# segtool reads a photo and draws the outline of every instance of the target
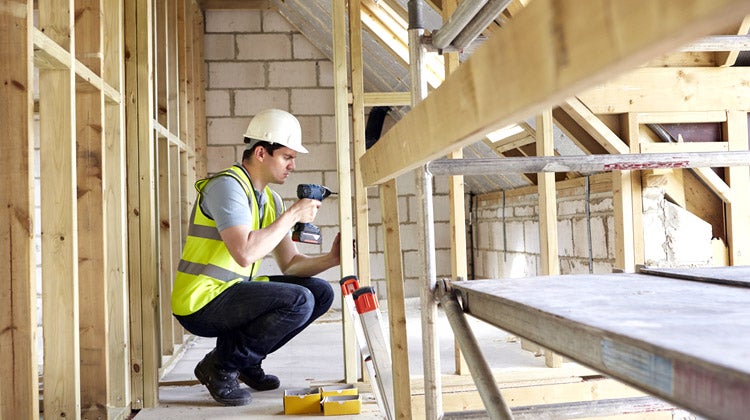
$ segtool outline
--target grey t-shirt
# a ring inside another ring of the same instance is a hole
[[[202,191],[203,197],[201,208],[205,214],[216,222],[218,231],[237,225],[252,225],[252,218],[257,216],[253,214],[249,199],[245,191],[237,180],[229,176],[219,176],[209,181]],[[279,194],[272,192],[276,206],[276,218],[282,213],[283,204]],[[262,215],[266,199],[266,195],[256,191],[256,195],[259,199],[259,214]]]

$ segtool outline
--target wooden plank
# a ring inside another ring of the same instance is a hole
[[[159,216],[158,232],[159,242],[159,303],[161,346],[161,355],[170,355],[174,353],[171,305],[171,295],[174,266],[172,245],[171,228],[171,206],[172,202],[170,185],[171,181],[170,176],[172,172],[169,154],[170,146],[168,140],[162,137],[157,138],[157,169],[158,175],[157,196]]]
[[[128,173],[128,217],[131,333],[131,385],[132,405],[134,409],[153,406],[158,402],[157,375],[160,358],[158,331],[158,276],[155,199],[155,142],[153,123],[154,97],[152,81],[153,63],[152,0],[139,0],[125,3],[125,45],[130,54],[126,56],[126,95],[134,99],[126,120]]]
[[[466,312],[503,329],[540,343],[608,375],[708,418],[727,419],[742,418],[750,407],[746,396],[750,389],[750,372],[746,360],[746,350],[750,344],[750,289],[739,288],[636,274],[619,274],[554,276],[453,283],[462,294]],[[721,310],[717,311],[717,302],[721,302]]]
[[[490,39],[456,72],[424,101],[414,108],[362,157],[366,185],[378,184],[458,148],[479,140],[489,132],[528,117],[573,95],[640,64],[648,58],[676,48],[682,44],[736,20],[736,16],[750,10],[750,4],[739,0],[700,0],[686,5],[669,1],[604,2],[588,1],[585,6],[587,13],[576,13],[583,7],[579,1],[542,0],[531,2],[506,29]],[[659,21],[659,25],[644,25],[643,21]],[[538,22],[550,22],[550,27]],[[620,48],[609,48],[615,44]]]
[[[79,321],[78,236],[77,230],[75,124],[75,74],[69,69],[58,70],[39,69],[39,91],[45,93],[39,97],[40,131],[40,146],[41,196],[45,199],[41,202],[42,234],[42,272],[48,274],[42,277],[42,306],[44,337],[44,410],[58,416],[76,418],[80,416],[81,400]],[[73,27],[73,2],[69,0],[48,0],[39,2],[39,28],[54,42],[69,52],[74,38]]]
[[[169,149],[169,194],[170,200],[169,205],[170,209],[169,220],[170,241],[172,272],[168,278],[170,292],[167,300],[171,300],[171,288],[175,269],[181,257],[182,246],[182,195],[183,193],[180,175],[181,171],[180,148],[176,145],[170,144]],[[172,331],[172,341],[176,347],[183,343],[183,333],[181,325],[172,314],[171,305],[167,311],[169,318],[166,322],[166,328]]]
[[[39,419],[39,366],[37,346],[38,331],[35,235],[35,225],[39,223],[35,218],[33,99],[34,90],[32,33],[33,25],[33,1],[0,3],[0,106],[4,110],[0,115],[0,132],[4,139],[0,144],[0,167],[2,167],[5,185],[0,190],[0,216],[5,221],[0,229],[0,260],[5,262],[0,268],[0,276],[4,279],[0,288],[0,351],[4,361],[0,368],[0,419]]]
[[[747,71],[741,67],[717,68],[701,68],[683,67],[681,68],[640,68],[612,79],[608,82],[578,93],[577,96],[596,114],[618,114],[630,112],[690,112],[719,111],[729,109],[750,109],[750,86],[746,83]]]
[[[193,42],[193,55],[192,76],[194,97],[193,104],[193,130],[194,134],[193,147],[195,155],[195,176],[199,179],[207,176],[207,141],[206,124],[196,123],[200,121],[205,121],[206,117],[205,112],[205,81],[203,41],[204,27],[203,15],[199,8],[193,7],[193,24],[191,30]]]
[[[105,418],[107,414],[107,404],[109,400],[109,384],[107,376],[101,374],[108,371],[108,299],[107,283],[103,281],[107,274],[106,248],[108,244],[105,235],[105,211],[103,177],[105,169],[104,150],[104,96],[101,90],[78,90],[75,98],[77,194],[78,252],[81,371],[81,416],[89,418]],[[103,39],[102,4],[100,0],[81,0],[75,2],[75,53],[78,60],[95,75],[100,76],[103,70]]]
[[[346,20],[347,16],[346,5],[342,2],[332,2],[333,36],[334,107],[336,136],[337,170],[339,186],[339,198],[338,203],[341,245],[340,266],[340,278],[355,274],[353,256],[348,246],[354,242],[353,228],[352,193],[350,152],[349,113],[347,95],[348,97],[347,34]],[[359,363],[356,359],[356,346],[354,346],[354,333],[352,324],[348,324],[341,327],[350,327],[348,331],[342,331],[347,342],[349,352],[344,365],[345,382],[350,383],[357,382],[357,368]]]
[[[727,142],[691,142],[689,143],[684,142],[680,143],[640,143],[639,147],[641,153],[694,153],[717,152],[724,152],[728,151],[729,147]]]
[[[270,9],[273,7],[270,0],[198,0],[199,7],[203,10],[261,10]]]
[[[722,67],[726,67],[735,65],[740,53],[743,49],[735,45],[731,50],[724,52],[719,52],[715,53],[715,59]],[[747,38],[746,34],[750,31],[750,16],[745,16],[735,33],[742,36],[738,36],[734,38]]]
[[[639,268],[638,272],[642,274],[647,274],[656,276],[674,278],[718,284],[723,284],[742,287],[750,287],[750,266],[734,266],[732,267],[700,267],[687,269],[683,268],[669,268],[647,267]]]
[[[167,49],[167,70],[166,74],[167,98],[167,120],[167,128],[174,136],[180,136],[179,125],[179,86],[178,63],[177,38],[177,4],[178,0],[167,0],[166,7],[167,19],[166,23]]]
[[[637,171],[626,170],[613,173],[613,202],[615,222],[615,268],[630,272],[634,272],[636,264],[642,264],[645,257],[643,239],[642,216],[642,191],[640,175]],[[622,116],[622,136],[628,144],[631,153],[637,153],[639,144],[639,132],[637,119],[634,114],[627,114]]]
[[[540,274],[549,275],[555,275],[560,274],[557,224],[557,206],[555,173],[542,173],[537,175],[538,185],[539,230],[540,250]],[[536,117],[536,156],[555,156],[552,110],[548,110]],[[560,367],[563,361],[561,356],[552,352],[548,349],[544,349],[545,363],[548,367]]]
[[[153,0],[155,11],[154,20],[154,33],[155,41],[153,46],[155,58],[154,65],[155,102],[154,117],[160,126],[167,127],[167,99],[168,93],[167,78],[168,66],[167,57],[168,53],[167,34],[168,29],[167,18],[167,0]]]
[[[638,113],[637,117],[640,124],[663,124],[694,123],[721,122],[726,122],[726,112],[722,110],[717,111],[691,112],[650,112]]]
[[[370,275],[368,205],[367,190],[362,181],[362,174],[358,159],[365,153],[366,143],[365,138],[364,87],[361,10],[361,4],[359,0],[350,0],[348,8],[349,36],[349,55],[352,101],[351,120],[353,153],[354,159],[352,163],[354,183],[354,199],[355,205],[354,212],[356,224],[354,236],[357,242],[356,251],[356,271],[361,286],[369,286],[371,282]],[[342,311],[343,346],[345,363],[345,378],[356,377],[356,371],[348,372],[350,368],[356,370],[358,358],[356,352],[357,347],[354,320],[348,311]],[[361,361],[360,368],[363,373],[368,371]],[[371,382],[377,378],[366,378]]]
[[[105,162],[104,187],[107,194],[105,201],[105,213],[108,219],[105,225],[107,273],[105,277],[109,318],[107,333],[109,355],[109,398],[110,418],[117,418],[116,412],[130,411],[129,389],[130,385],[129,352],[128,280],[126,255],[127,241],[126,217],[125,136],[124,128],[125,114],[125,103],[115,103],[107,101],[105,105],[104,139],[105,143],[104,158]],[[103,44],[103,69],[102,76],[105,83],[115,88],[120,97],[124,97],[123,0],[104,0],[103,5],[105,30]]]
[[[388,316],[392,361],[394,402],[396,418],[403,419],[411,418],[411,388],[409,373],[409,359],[404,298],[404,281],[400,231],[399,227],[398,194],[395,179],[379,186],[384,245],[386,286],[387,284]]]
[[[411,105],[411,101],[410,92],[366,92],[364,95],[364,107],[385,106],[407,106]]]
[[[577,98],[570,98],[560,105],[560,108],[571,118],[589,135],[593,138],[604,151],[613,154],[620,154],[629,153],[629,148],[617,134],[616,134],[597,116],[583,103]],[[589,149],[593,153],[599,150],[585,144],[580,145],[585,149]],[[578,142],[574,138],[573,142]]]
[[[750,264],[750,239],[747,234],[750,230],[750,198],[747,193],[750,189],[750,168],[746,167],[727,168],[727,181],[733,193],[734,200],[726,206],[727,220],[727,235],[731,265],[745,265]],[[747,111],[728,111],[727,116],[727,122],[724,126],[724,135],[728,142],[730,151],[745,151],[750,149],[750,144],[748,140],[748,116]]]

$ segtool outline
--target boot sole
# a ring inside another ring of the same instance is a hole
[[[276,389],[280,387],[280,381],[279,381],[272,385],[262,386],[263,385],[255,386],[249,382],[249,380],[246,375],[240,374],[238,379],[249,387],[258,391],[263,391],[272,390]]]

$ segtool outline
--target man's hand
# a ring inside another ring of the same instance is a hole
[[[321,202],[316,200],[303,198],[293,204],[287,211],[295,216],[296,222],[303,223],[310,223],[314,220],[321,205]]]

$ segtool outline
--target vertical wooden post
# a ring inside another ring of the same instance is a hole
[[[539,229],[540,237],[541,275],[556,275],[560,274],[557,227],[557,210],[555,173],[547,172],[537,174],[538,187]],[[548,110],[536,117],[536,156],[555,156],[552,110]],[[545,362],[548,367],[562,367],[562,356],[544,348]]]
[[[39,76],[40,149],[41,197],[42,237],[42,289],[44,341],[44,412],[51,417],[65,417],[76,418],[80,416],[81,400],[79,321],[78,237],[77,226],[75,126],[75,75],[72,68],[59,69],[40,69]],[[40,0],[39,5],[39,27],[48,37],[73,55],[75,50],[75,35],[73,31],[73,0]]]
[[[370,285],[369,240],[368,208],[367,189],[362,181],[362,176],[359,159],[365,152],[364,78],[363,67],[361,8],[361,0],[349,0],[349,53],[352,99],[352,141],[354,149],[354,188],[356,231],[357,249],[357,272],[360,285]],[[343,311],[343,342],[345,358],[345,380],[356,375],[357,359],[353,320],[347,311]],[[364,378],[366,369],[361,369]]]
[[[205,107],[205,97],[204,46],[204,23],[202,11],[193,0],[193,23],[190,29],[191,30],[193,50],[192,57],[192,87],[194,96],[193,107],[193,138],[195,176],[199,179],[207,176],[207,141]]]
[[[160,359],[158,328],[158,244],[156,235],[155,162],[155,141],[153,119],[154,99],[152,78],[153,72],[152,0],[147,0],[126,1],[125,17],[126,27],[125,45],[128,52],[125,63],[126,75],[126,93],[128,109],[126,117],[128,184],[128,220],[130,291],[132,408],[136,409],[153,406],[158,402],[157,375]]]
[[[644,253],[642,223],[642,198],[640,176],[639,172],[629,171],[613,171],[613,199],[615,226],[615,268],[634,273],[636,264],[642,263],[644,259]],[[628,142],[631,153],[639,153],[638,138],[639,132],[637,115],[630,113],[622,116],[621,125],[623,130],[622,137]]]
[[[173,276],[173,255],[171,235],[171,190],[170,186],[171,164],[169,153],[169,139],[162,137],[158,137],[157,142],[158,201],[159,219],[159,293],[161,348],[161,355],[172,355],[174,351],[171,304],[171,295]]]
[[[750,264],[750,240],[747,235],[750,230],[750,200],[747,193],[750,189],[750,169],[746,166],[739,166],[727,168],[728,177],[727,181],[733,192],[734,200],[727,205],[727,230],[730,253],[730,264],[734,266]],[[744,111],[729,111],[727,115],[727,122],[724,127],[724,135],[729,144],[729,151],[747,151],[750,147],[748,140],[748,113]]]
[[[107,283],[101,280],[106,278],[107,271],[105,250],[107,246],[103,181],[105,181],[106,165],[104,158],[104,97],[102,91],[83,85],[76,95],[76,119],[77,195],[78,251],[81,364],[81,416],[89,418],[107,418],[106,404],[109,399],[107,331],[108,322]],[[75,36],[76,42],[75,55],[81,63],[97,75],[102,75],[103,43],[102,0],[77,0],[75,12]]]
[[[408,346],[406,331],[406,322],[403,266],[399,224],[398,197],[395,178],[379,186],[381,211],[385,256],[388,310],[388,316],[390,331],[390,340],[394,389],[393,396],[396,419],[411,419],[411,393],[409,369]]]
[[[0,230],[0,261],[6,262],[0,266],[0,276],[4,279],[0,284],[0,351],[4,361],[0,366],[0,419],[39,419],[38,390],[37,316],[36,305],[37,294],[34,240],[34,204],[34,174],[33,85],[33,48],[32,41],[33,19],[33,1],[20,2],[2,0],[0,4],[0,108],[0,134],[4,140],[0,144],[0,166],[5,185],[0,190],[0,216],[4,221]]]
[[[170,303],[167,313],[169,316],[167,323],[164,327],[172,331],[172,341],[175,346],[183,343],[183,339],[184,333],[181,326],[173,316],[171,311],[171,299],[172,283],[175,273],[177,265],[181,257],[182,241],[182,211],[181,196],[183,193],[180,174],[181,167],[180,152],[178,145],[170,144],[169,149],[170,174],[169,177],[170,199],[170,210],[169,217],[171,252],[170,258],[172,265],[169,281],[169,295],[167,299]]]

